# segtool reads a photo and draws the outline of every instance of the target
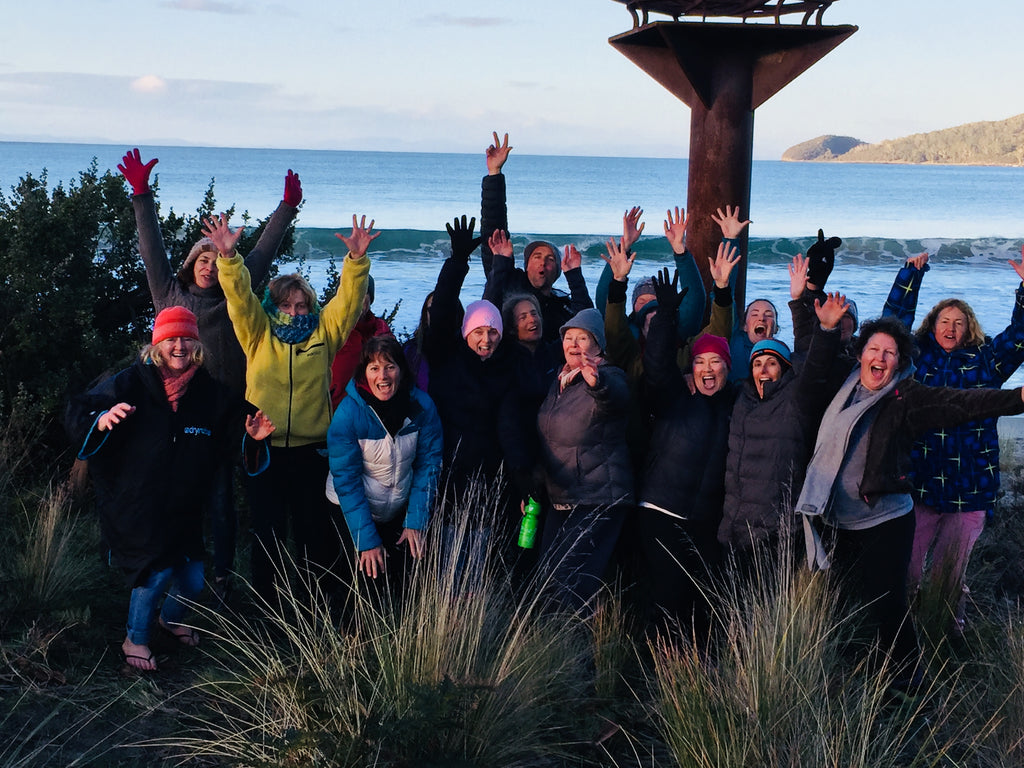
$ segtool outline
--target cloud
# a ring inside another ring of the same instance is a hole
[[[511,19],[498,17],[454,16],[450,14],[443,13],[420,17],[418,23],[433,26],[479,28],[495,27],[508,25],[512,23]]]
[[[141,93],[157,93],[166,90],[166,82],[157,76],[153,75],[146,75],[132,81],[129,87],[134,91]]]
[[[241,15],[249,12],[246,6],[240,4],[225,2],[219,2],[215,0],[164,0],[161,6],[175,10],[210,12],[231,15]]]

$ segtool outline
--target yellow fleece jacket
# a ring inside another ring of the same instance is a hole
[[[370,268],[370,258],[353,259],[350,252],[344,260],[338,293],[321,311],[318,326],[305,342],[289,345],[273,335],[269,319],[251,287],[251,277],[240,255],[217,258],[219,280],[227,300],[228,314],[247,361],[246,382],[246,399],[269,416],[277,428],[271,438],[271,445],[277,447],[294,447],[325,442],[331,416],[329,391],[331,363],[337,351],[343,344],[360,316]]]

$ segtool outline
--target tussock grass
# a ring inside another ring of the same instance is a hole
[[[468,515],[456,511],[446,547],[436,527],[428,538],[428,556],[414,569],[403,593],[381,593],[359,581],[350,595],[343,620],[331,615],[331,601],[314,582],[292,587],[296,578],[279,580],[278,605],[261,604],[262,618],[222,617],[207,611],[203,622],[213,624],[217,666],[199,686],[207,707],[197,715],[190,736],[151,742],[175,747],[188,758],[220,758],[239,765],[285,765],[382,766],[397,765],[535,766],[569,751],[574,714],[590,680],[585,668],[590,650],[578,618],[549,612],[537,589],[518,600],[511,593],[493,538],[477,553],[476,568],[459,557],[476,540]]]
[[[951,744],[949,713],[960,701],[954,686],[942,690],[933,685],[916,700],[904,704],[889,691],[886,662],[876,647],[868,660],[853,661],[848,650],[854,646],[857,616],[845,614],[830,573],[810,573],[794,566],[792,554],[784,543],[779,552],[755,555],[752,567],[711,589],[719,640],[713,653],[658,637],[651,644],[653,671],[651,683],[652,713],[658,721],[661,735],[679,766],[727,768],[733,766],[833,766],[841,768],[926,765]]]

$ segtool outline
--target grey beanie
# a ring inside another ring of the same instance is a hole
[[[524,250],[524,263],[523,267],[525,271],[528,262],[533,251],[540,246],[546,246],[550,248],[554,254],[556,266],[556,274],[561,275],[561,268],[560,251],[558,247],[549,241],[537,240],[527,244]]]
[[[559,328],[560,337],[564,338],[566,331],[575,328],[585,330],[595,338],[602,352],[606,346],[606,340],[604,326],[604,319],[597,308],[589,308],[580,311],[570,320]]]
[[[656,296],[655,286],[653,277],[647,277],[637,283],[632,294],[632,301],[630,306],[631,310],[634,308],[639,297],[643,295],[649,295]]]
[[[850,315],[854,322],[855,328],[859,321],[857,304],[851,299],[846,299],[849,306],[845,314]]]

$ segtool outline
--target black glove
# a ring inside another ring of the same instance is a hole
[[[807,250],[808,268],[808,274],[807,281],[822,290],[835,264],[835,250],[842,244],[842,240],[835,236],[825,239],[823,230],[819,229],[817,239]]]
[[[446,224],[451,244],[451,253],[452,257],[464,262],[468,262],[470,255],[480,245],[482,237],[473,237],[473,232],[475,228],[475,217],[471,218],[467,225],[467,219],[464,214],[460,220],[457,216],[451,224]]]
[[[655,296],[658,303],[658,312],[662,311],[673,315],[678,312],[678,308],[689,289],[688,285],[682,292],[677,291],[678,281],[678,269],[674,273],[671,283],[669,279],[669,268],[663,268],[660,272],[655,274],[654,279]]]

